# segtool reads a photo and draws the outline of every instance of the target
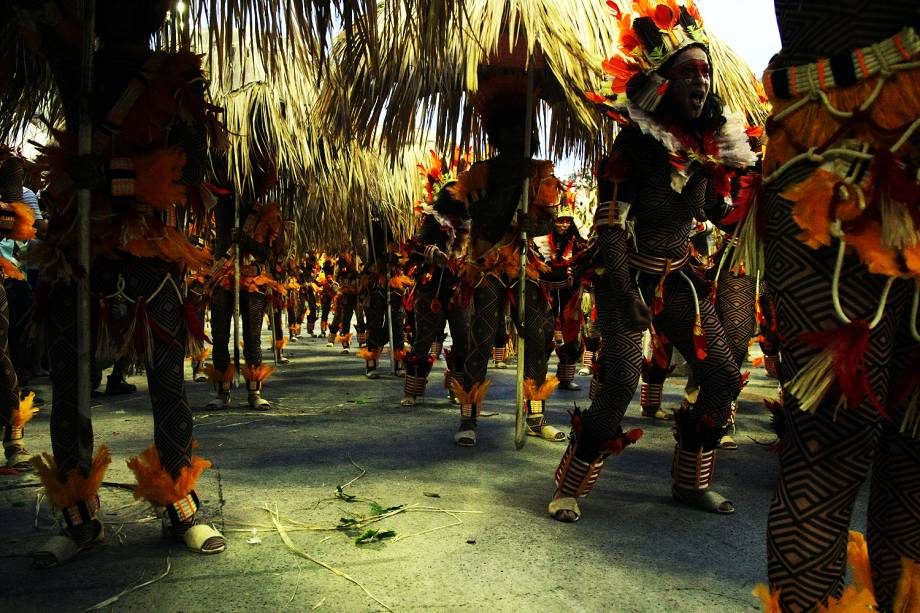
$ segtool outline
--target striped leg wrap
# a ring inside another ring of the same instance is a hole
[[[555,475],[556,494],[565,497],[577,498],[586,495],[595,487],[604,465],[604,459],[600,458],[590,465],[574,456],[578,445],[571,442],[565,452],[559,465],[556,470]]]
[[[9,442],[21,440],[24,438],[24,427],[12,427],[8,426],[5,430],[6,430],[6,436],[4,436],[4,443]]]
[[[542,417],[544,412],[545,406],[545,402],[542,400],[525,400],[525,405],[527,409],[527,415],[533,417]]]
[[[420,377],[407,374],[404,381],[404,395],[414,397],[423,396],[425,392],[427,383],[427,377]]]
[[[435,341],[437,342],[433,342],[430,351],[430,355],[434,356],[436,360],[440,358],[443,348],[443,342],[439,341]]]
[[[553,341],[555,345],[560,346],[564,344],[564,339],[563,334],[561,330],[554,330]]]
[[[583,355],[583,364],[585,368],[590,369],[592,368],[594,361],[594,352],[586,350]]]
[[[247,391],[251,393],[256,392],[260,392],[262,388],[262,382],[255,380],[246,380],[246,387]]]
[[[173,525],[191,522],[194,518],[200,505],[199,498],[193,489],[189,494],[167,506],[165,510]]]
[[[506,358],[507,351],[506,347],[493,347],[492,351],[493,361],[496,363],[505,362]]]
[[[576,373],[576,364],[565,364],[559,363],[557,367],[557,377],[560,382],[569,382],[574,381]]]
[[[663,395],[663,384],[655,383],[648,383],[642,382],[640,390],[640,404],[643,409],[657,409],[661,408]]]
[[[474,404],[460,404],[461,414],[461,418],[464,420],[474,420],[478,417],[479,413],[479,407]]]
[[[764,355],[764,365],[767,375],[772,378],[778,378],[778,360],[777,356]]]
[[[450,370],[445,370],[444,383],[444,387],[451,391],[452,383],[455,382],[462,385],[463,374],[464,373]]]
[[[68,528],[74,528],[78,526],[89,522],[95,519],[96,515],[100,508],[100,500],[97,494],[88,500],[78,502],[77,504],[61,510],[62,517],[64,522]]]
[[[674,484],[681,487],[698,491],[707,489],[711,485],[716,455],[715,450],[706,452],[700,450],[696,452],[684,451],[676,444],[672,468],[672,479]]]

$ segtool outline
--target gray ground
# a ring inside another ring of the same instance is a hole
[[[387,376],[375,382],[363,378],[363,361],[326,347],[321,340],[303,339],[287,349],[292,360],[268,382],[266,396],[277,403],[269,413],[254,413],[242,407],[220,413],[203,409],[211,393],[205,384],[189,384],[201,454],[215,463],[198,484],[206,511],[230,542],[224,554],[205,558],[163,541],[153,513],[127,491],[110,485],[101,492],[108,537],[105,545],[58,569],[33,571],[28,554],[54,531],[46,502],[36,517],[37,489],[32,476],[0,476],[0,558],[4,611],[81,611],[170,570],[155,583],[122,596],[109,608],[121,611],[422,611],[756,611],[751,588],[765,577],[764,528],[777,459],[749,437],[765,442],[773,440],[760,397],[775,395],[775,386],[757,367],[744,394],[738,434],[740,450],[721,453],[716,478],[720,491],[735,500],[739,512],[729,517],[709,515],[676,505],[670,498],[668,473],[674,444],[668,427],[639,418],[638,393],[624,425],[647,430],[641,442],[610,462],[597,489],[582,502],[583,518],[575,526],[555,522],[546,515],[553,473],[565,446],[532,439],[521,452],[513,449],[514,369],[490,371],[494,380],[480,428],[479,447],[458,449],[451,441],[459,416],[441,392],[442,361],[436,364],[425,403],[414,408],[400,407],[402,380]],[[128,397],[102,398],[93,411],[97,443],[109,444],[115,458],[105,481],[126,484],[133,481],[124,460],[151,444],[152,421],[145,392]],[[407,508],[369,527],[396,531],[396,538],[357,547],[350,534],[332,529],[344,518],[358,519],[372,514],[368,501]],[[550,405],[550,421],[562,427],[572,400],[586,407],[588,377],[579,377],[583,392],[557,392]],[[48,404],[26,430],[32,452],[49,450]],[[276,510],[293,545],[316,562],[297,556],[284,544],[264,506]],[[676,405],[684,380],[672,379],[666,388],[666,402]],[[351,503],[336,497],[336,486],[346,484],[342,492],[362,499]],[[362,585],[375,599],[337,573],[344,573]],[[50,402],[47,379],[36,382]],[[144,377],[131,378],[144,391]]]

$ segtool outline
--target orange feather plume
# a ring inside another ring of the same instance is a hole
[[[379,359],[381,352],[380,350],[369,350],[366,348],[361,348],[356,355],[360,358],[366,361],[375,361]]]
[[[106,471],[112,460],[111,455],[107,447],[103,445],[97,449],[91,464],[88,475],[84,476],[79,469],[73,469],[67,474],[65,482],[60,481],[58,468],[53,456],[47,453],[34,456],[31,461],[38,475],[44,486],[47,497],[52,506],[58,509],[64,509],[83,501],[87,501],[96,496]]]
[[[462,381],[454,379],[450,380],[450,388],[454,393],[458,401],[462,404],[466,404],[475,405],[481,408],[485,397],[491,384],[491,380],[487,379],[480,383],[473,384],[469,392],[463,389]]]
[[[252,381],[263,382],[269,378],[273,373],[275,369],[273,367],[265,364],[254,366],[244,366],[242,370],[245,381]]]
[[[32,419],[39,409],[33,406],[35,392],[30,392],[25,397],[20,400],[18,405],[12,414],[10,426],[13,428],[21,428]]]
[[[546,377],[545,382],[538,386],[533,378],[525,378],[523,390],[525,400],[531,400],[542,401],[548,399],[559,384],[557,377],[551,375]]]
[[[202,372],[208,377],[208,382],[215,385],[219,383],[229,384],[233,380],[235,373],[235,367],[232,363],[224,372],[219,371],[212,365],[208,365],[202,368]]]
[[[196,482],[203,471],[211,467],[212,463],[198,456],[192,456],[190,465],[181,468],[179,474],[175,479],[162,465],[156,445],[151,445],[138,456],[133,457],[127,461],[128,468],[135,474],[137,483],[134,490],[134,496],[137,500],[142,498],[157,506],[167,506],[187,496],[194,488]],[[193,448],[197,445],[193,442]]]

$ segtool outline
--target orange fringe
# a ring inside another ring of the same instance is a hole
[[[803,231],[798,235],[798,239],[810,247],[831,246],[831,205],[837,196],[836,189],[839,183],[839,177],[825,170],[817,169],[808,178],[784,192],[781,196],[793,203],[792,215],[795,221]],[[883,247],[881,240],[881,226],[876,222],[870,222],[858,234],[854,233],[846,234],[845,239],[849,247],[854,250],[862,263],[866,265],[871,273],[897,277],[902,274],[899,266],[897,250]],[[843,221],[847,221],[857,218],[861,213],[854,195],[850,194],[849,198],[837,202],[835,215]],[[920,272],[920,261],[916,267]]]
[[[96,451],[90,467],[89,475],[84,477],[79,469],[73,469],[67,474],[66,482],[62,483],[59,478],[57,465],[52,455],[45,453],[34,456],[31,460],[44,486],[47,497],[52,506],[57,509],[64,509],[80,502],[89,500],[97,495],[106,471],[112,460],[111,455],[107,447],[102,445]]]
[[[390,288],[398,290],[402,290],[411,285],[413,282],[411,278],[405,275],[400,275],[390,279],[389,284]]]
[[[470,169],[460,175],[455,183],[446,189],[455,200],[466,203],[471,192],[486,190],[488,183],[488,166],[484,163],[477,163],[470,167]]]
[[[34,227],[35,217],[33,209],[25,203],[15,202],[5,206],[14,212],[15,216],[13,228],[8,232],[5,233],[5,237],[18,241],[27,241],[36,238],[36,231]]]
[[[207,267],[210,255],[207,251],[194,247],[183,233],[177,229],[169,227],[164,227],[161,233],[154,235],[149,235],[145,233],[142,237],[129,240],[121,246],[122,250],[138,257],[148,257],[157,258],[164,261],[180,264],[190,269],[197,270]]]
[[[546,377],[544,383],[537,387],[534,379],[530,378],[525,378],[523,390],[525,400],[531,400],[542,401],[548,399],[559,384],[559,381],[556,376],[551,375]]]
[[[806,147],[822,145],[839,129],[840,124],[825,108],[821,101],[813,101],[781,120],[781,128],[769,130],[769,143],[763,164],[765,176],[769,174],[800,152],[791,141],[796,141]],[[916,119],[916,109],[920,107],[920,68],[896,72],[884,85],[878,98],[868,110],[868,116],[884,129],[891,129],[907,126]],[[836,108],[847,111],[861,106],[875,88],[878,76],[848,87],[832,89],[826,92],[828,99]],[[879,149],[889,149],[901,135],[900,131],[893,135],[880,135],[866,122],[858,122],[847,135],[874,144]],[[772,98],[774,116],[783,111],[799,99],[783,100]]]
[[[395,360],[399,363],[404,363],[407,355],[408,354],[407,350],[403,349],[399,349],[395,351],[394,356]]]
[[[450,388],[454,393],[458,401],[462,404],[468,404],[475,405],[481,408],[485,397],[491,384],[491,380],[487,379],[480,383],[475,383],[469,392],[465,391],[462,386],[462,381],[453,378],[450,382]]]
[[[157,506],[167,506],[187,496],[194,488],[196,482],[203,471],[211,467],[212,463],[198,456],[192,456],[190,465],[180,469],[179,477],[175,478],[162,466],[156,446],[152,445],[139,455],[128,460],[127,464],[129,468],[135,475],[137,483],[134,490],[134,496],[137,500],[142,498]],[[197,446],[193,441],[193,448]]]
[[[830,597],[826,605],[819,604],[816,609],[820,613],[855,613],[876,610],[878,605],[873,592],[871,568],[866,539],[860,532],[850,531],[847,549],[848,563],[854,583],[847,587],[839,599]],[[893,610],[896,613],[913,613],[920,610],[920,564],[903,557],[902,562],[902,574],[898,584]],[[765,584],[758,584],[751,593],[760,599],[765,613],[780,613],[779,591],[772,592]]]
[[[39,410],[38,408],[33,406],[35,392],[28,392],[30,393],[20,400],[17,408],[13,411],[10,424],[12,428],[20,428],[25,426]]]
[[[202,368],[202,372],[208,377],[208,382],[215,385],[219,383],[229,384],[233,379],[235,375],[235,366],[231,363],[226,370],[222,373],[216,369],[213,365],[207,365]]]
[[[186,164],[186,155],[179,146],[173,146],[154,150],[147,154],[134,158],[134,170],[135,174],[134,185],[135,197],[137,201],[159,209],[165,209],[175,205],[182,206],[186,204],[186,186],[181,183],[183,171]]]
[[[280,235],[282,224],[282,219],[280,207],[277,203],[272,202],[265,205],[257,222],[253,231],[253,238],[264,245],[268,240],[275,239]]]
[[[201,353],[195,356],[192,356],[192,360],[199,362],[204,362],[210,354],[210,350],[208,347],[204,347]]]
[[[25,277],[23,272],[11,262],[5,258],[0,257],[0,271],[5,278],[17,280],[24,280]]]
[[[288,339],[284,337],[280,339],[275,341],[274,344],[274,348],[277,350],[283,350],[287,344],[288,343]]]
[[[345,335],[336,335],[335,342],[338,343],[350,343],[350,341],[352,337],[352,333],[350,332]]]
[[[263,382],[269,378],[273,373],[275,368],[266,364],[262,364],[257,366],[244,366],[242,370],[245,381],[252,381]]]
[[[378,350],[371,351],[366,348],[361,348],[356,355],[360,358],[366,361],[375,361],[379,359],[381,352],[378,348]]]

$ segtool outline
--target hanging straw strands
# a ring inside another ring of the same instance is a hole
[[[721,97],[727,108],[733,111],[743,113],[750,125],[764,125],[769,114],[766,95],[761,84],[747,63],[723,41],[709,32],[709,49],[713,67],[713,91]]]
[[[601,59],[612,54],[617,40],[616,26],[605,4],[594,0],[467,0],[442,27],[447,37],[438,47],[410,28],[413,16],[388,3],[378,7],[379,23],[398,22],[397,28],[376,31],[377,46],[357,30],[352,38],[339,37],[333,51],[342,69],[329,77],[317,111],[335,133],[345,138],[354,137],[364,144],[379,142],[390,156],[421,134],[436,133],[438,150],[452,150],[455,146],[481,148],[484,138],[469,98],[479,89],[480,70],[496,53],[508,54],[519,40],[538,60],[540,96],[546,102],[545,119],[549,119],[549,149],[553,155],[583,154],[592,148],[601,130],[601,116],[582,95],[600,79]],[[377,125],[386,127],[377,133]]]

